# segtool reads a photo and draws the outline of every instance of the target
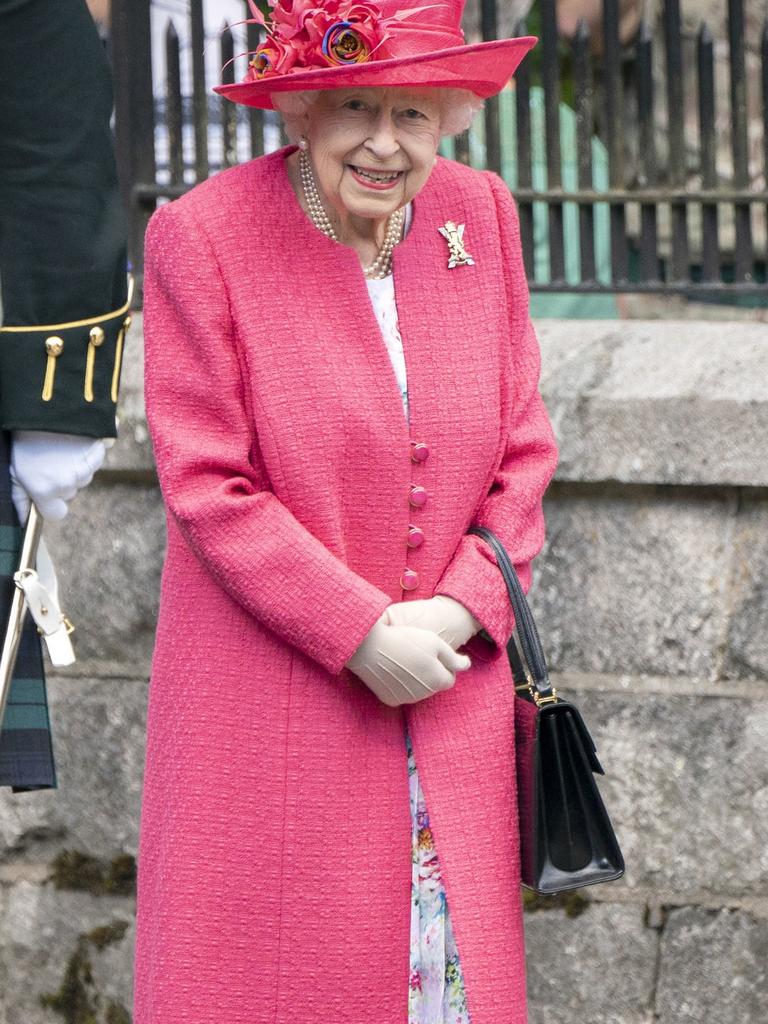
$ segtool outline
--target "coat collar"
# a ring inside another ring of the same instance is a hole
[[[276,161],[279,181],[278,187],[287,193],[286,213],[290,218],[294,229],[304,242],[326,256],[350,264],[350,273],[355,273],[364,279],[356,250],[332,239],[315,226],[302,208],[290,182],[285,159],[299,148],[292,143],[273,152],[270,157]],[[425,184],[412,201],[412,214],[410,227],[404,239],[395,247],[393,261],[394,273],[398,274],[394,264],[401,262],[404,254],[406,258],[419,242],[413,240],[420,238],[424,230],[424,220],[429,212],[422,207],[431,205],[437,164]]]
[[[400,449],[410,463],[410,441],[427,441],[439,431],[447,408],[455,401],[457,377],[461,370],[458,353],[452,351],[464,297],[477,281],[475,267],[447,270],[448,254],[445,240],[438,230],[449,219],[464,219],[464,209],[455,190],[447,186],[447,177],[440,156],[426,183],[412,201],[412,221],[407,235],[393,250],[393,269],[399,325],[403,343],[408,389],[410,422],[406,421],[397,380],[375,315],[356,249],[329,238],[314,225],[300,205],[289,179],[284,159],[298,148],[289,144],[261,159],[276,161],[272,178],[274,193],[268,198],[275,215],[282,218],[286,238],[301,250],[304,284],[333,293],[341,322],[355,332],[355,344],[363,345],[374,372],[378,418],[390,444]]]

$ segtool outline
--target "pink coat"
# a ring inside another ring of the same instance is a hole
[[[393,254],[397,301],[408,372],[410,427],[355,251],[324,236],[305,216],[289,184],[284,161],[292,146],[217,175],[153,215],[146,238],[145,314],[147,411],[168,519],[168,542],[149,698],[139,858],[134,1024],[407,1024],[411,866],[409,799],[403,724],[409,724],[459,949],[472,1024],[523,1024],[527,1020],[514,764],[513,688],[504,647],[513,623],[504,586],[487,545],[464,532],[473,521],[499,532],[528,587],[531,561],[544,542],[541,500],[557,460],[552,430],[538,391],[539,351],[529,319],[516,209],[501,178],[440,158],[415,202],[412,229]],[[392,708],[381,703],[344,665],[388,604],[448,593],[471,609],[495,643],[476,635],[466,647],[474,662],[451,689],[411,706]],[[448,269],[448,245],[437,229],[450,219],[466,225],[464,242],[476,263]],[[419,574],[415,591],[400,589],[406,566]],[[408,503],[414,484],[428,492],[423,508]],[[423,545],[407,546],[410,524],[423,528]],[[425,462],[412,460],[413,442],[429,446]]]

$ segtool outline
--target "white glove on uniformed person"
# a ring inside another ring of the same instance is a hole
[[[89,484],[104,460],[107,447],[103,440],[77,435],[40,431],[18,430],[12,432],[10,473],[13,501],[21,523],[25,523],[29,512],[30,500],[34,502],[42,517],[49,520],[62,520],[67,514],[67,502],[76,496],[78,491]]]
[[[472,661],[465,655],[459,654],[441,637],[431,630],[410,626],[389,625],[384,620],[386,610],[345,665],[363,681],[382,702],[390,706],[415,703],[440,691],[451,688],[455,682],[455,673],[470,667]]]

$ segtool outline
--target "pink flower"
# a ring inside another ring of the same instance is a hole
[[[294,69],[335,66],[366,61],[385,38],[385,20],[377,4],[366,1],[328,0],[323,7],[317,6],[317,0],[270,0],[271,17],[268,23],[269,38],[256,52],[249,71],[249,81],[273,73],[283,74]]]
[[[315,16],[318,10],[316,0],[282,0],[273,7],[271,21],[272,30],[281,38],[286,40],[295,38],[302,35],[306,19]]]

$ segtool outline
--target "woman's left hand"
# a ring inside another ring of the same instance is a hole
[[[431,630],[446,640],[455,651],[483,627],[464,605],[449,596],[438,594],[431,598],[393,603],[386,609],[382,621],[392,625],[414,626]]]

